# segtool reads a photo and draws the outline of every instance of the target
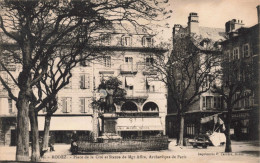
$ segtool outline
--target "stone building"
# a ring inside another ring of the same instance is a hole
[[[259,27],[260,19],[259,21],[260,6],[257,6],[258,20],[258,24],[251,27],[244,27],[242,20],[232,19],[226,23],[226,32],[228,39],[222,42],[223,50],[223,54],[228,58],[229,62],[235,63],[239,67],[238,71],[234,72],[237,76],[237,80],[245,82],[251,85],[254,89],[251,96],[246,98],[239,101],[235,104],[233,113],[232,118],[231,130],[234,135],[237,139],[259,139],[259,69],[258,65],[259,63],[260,41],[260,37],[259,33],[260,29]],[[242,61],[252,65],[253,73],[248,73],[247,67],[242,66]],[[233,132],[237,128],[241,128],[237,134]]]
[[[199,58],[198,63],[203,61],[207,55],[216,55],[220,54],[220,47],[219,43],[225,39],[225,33],[224,29],[216,28],[203,27],[199,26],[199,17],[198,13],[193,13],[193,12],[189,14],[187,26],[185,27],[179,24],[175,24],[173,28],[173,41],[179,38],[187,36],[191,36],[194,48],[198,49],[199,53]],[[186,137],[192,137],[197,134],[201,132],[202,128],[200,124],[200,118],[217,113],[223,110],[223,101],[220,95],[213,93],[209,90],[201,95],[196,103],[192,105],[189,109],[185,114],[185,118],[184,135]],[[167,134],[170,137],[175,137],[178,129],[177,116],[177,110],[173,102],[168,98],[168,108],[166,122]],[[204,126],[203,130],[209,129],[212,125],[211,123],[209,126],[205,125]],[[209,73],[214,73],[215,70],[211,69],[213,70]],[[167,96],[171,96],[170,92]],[[182,49],[181,48],[177,49],[177,51]],[[206,82],[205,87],[208,87]],[[215,66],[218,68],[221,68],[219,66]]]
[[[113,28],[103,29],[95,32],[96,37],[99,37],[99,41],[94,43],[92,47],[103,51],[106,55],[100,59],[89,62],[82,62],[74,68],[72,72],[73,76],[68,85],[58,93],[59,108],[54,114],[51,119],[50,132],[55,138],[56,143],[68,143],[71,139],[72,132],[75,131],[80,135],[86,136],[97,135],[96,130],[98,123],[102,123],[93,110],[91,103],[93,99],[97,94],[96,90],[102,79],[106,79],[110,76],[117,77],[122,83],[122,88],[127,91],[126,100],[119,104],[115,104],[115,111],[110,113],[101,113],[103,120],[104,132],[109,134],[105,136],[118,135],[124,138],[127,137],[147,136],[161,134],[165,134],[165,122],[167,103],[166,95],[167,91],[163,82],[159,81],[157,72],[153,71],[150,65],[153,61],[153,54],[164,54],[166,50],[155,46],[156,42],[154,35],[150,35],[142,30],[114,24]],[[14,101],[8,98],[7,91],[1,88],[0,95],[1,144],[4,145],[15,145],[16,109]],[[45,112],[40,111],[38,118],[38,125],[41,136],[44,127],[44,118]],[[13,64],[14,73],[19,74],[19,68]],[[1,75],[6,75],[5,71],[0,71]]]
[[[225,24],[225,29],[202,27],[199,26],[199,18],[197,13],[190,13],[188,20],[188,26],[184,27],[178,24],[173,27],[173,38],[187,35],[193,35],[194,38],[210,39],[218,42],[222,50],[222,55],[228,56],[229,60],[237,62],[239,65],[241,60],[242,60],[252,64],[254,68],[253,73],[250,78],[243,70],[243,68],[239,71],[233,73],[237,73],[238,80],[248,80],[255,89],[252,96],[239,101],[235,105],[235,107],[232,113],[232,119],[230,133],[232,138],[243,139],[255,139],[259,138],[259,66],[258,68],[259,60],[259,45],[260,47],[259,31],[260,9],[259,11],[260,6],[257,6],[258,24],[251,27],[244,27],[243,21],[241,20],[232,19]],[[192,106],[189,111],[185,115],[185,122],[184,137],[192,137],[197,134],[201,133],[202,127],[200,123],[200,119],[207,116],[220,113],[224,119],[227,111],[223,109],[226,107],[221,96],[208,91],[201,96],[199,102]],[[168,107],[168,110],[166,120],[166,133],[171,137],[175,137],[177,128],[176,123],[176,111],[174,108]],[[213,129],[212,124],[203,126],[211,130]],[[171,101],[168,101],[168,106],[171,106]],[[239,133],[235,133],[236,131],[239,127]]]

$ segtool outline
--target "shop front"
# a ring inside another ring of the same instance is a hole
[[[257,139],[259,134],[259,117],[258,119],[259,111],[256,109],[245,109],[243,110],[234,110],[232,113],[232,119],[230,127],[230,132],[232,140],[233,139],[240,140]],[[214,121],[202,125],[200,122],[201,118],[203,118],[214,115],[218,114],[224,121],[225,122],[227,111],[198,111],[194,112],[189,112],[185,114],[184,137],[193,137],[198,134],[205,133],[206,131],[210,131],[214,129]],[[177,114],[170,114],[172,115],[167,115],[166,120],[166,131],[167,135],[171,138],[177,138],[178,128]]]
[[[124,138],[131,138],[144,137],[155,136],[163,133],[164,129],[163,124],[162,126],[161,118],[119,118],[117,122],[117,124],[116,128],[119,135]]]
[[[87,137],[91,138],[91,131],[93,130],[92,117],[90,116],[54,116],[51,118],[50,125],[50,135],[52,135],[54,137],[55,141],[55,143],[71,143],[71,138],[74,130],[75,131],[76,131],[78,136],[80,137],[82,136],[86,138],[87,140]],[[44,135],[43,134],[45,118],[44,116],[38,116],[38,127],[40,132],[40,136]]]

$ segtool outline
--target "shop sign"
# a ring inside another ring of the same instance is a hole
[[[125,130],[123,131],[130,130],[159,130],[162,128],[159,126],[117,126],[117,130]]]
[[[250,116],[250,114],[248,113],[234,113],[233,115],[232,113],[232,118],[249,118]]]

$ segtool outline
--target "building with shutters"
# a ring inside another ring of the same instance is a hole
[[[199,17],[198,13],[193,12],[189,14],[187,26],[183,26],[179,24],[175,24],[173,28],[173,41],[189,36],[191,37],[192,44],[190,46],[198,51],[198,58],[197,63],[204,63],[208,55],[213,55],[220,56],[221,51],[219,43],[225,39],[225,33],[224,29],[219,28],[201,27],[199,24]],[[223,102],[222,98],[219,94],[213,93],[210,90],[201,94],[198,101],[193,104],[185,114],[184,131],[184,137],[193,137],[198,134],[205,131],[213,128],[212,124],[202,126],[200,123],[200,119],[207,116],[212,115],[219,112],[223,110]],[[170,97],[168,100],[168,109],[166,121],[166,127],[168,137],[177,137],[179,127],[177,119],[177,108],[173,100]],[[215,71],[221,67],[217,65],[210,70],[210,71],[204,85],[202,85],[200,89],[207,88],[209,87],[210,74],[214,74],[214,70]],[[173,48],[173,54],[183,51],[182,47]],[[190,89],[190,91],[194,91],[191,85],[188,89]],[[221,83],[220,81],[216,81],[216,84]],[[172,96],[169,91],[168,97]]]
[[[94,43],[92,48],[96,48],[106,54],[103,57],[96,60],[82,62],[73,69],[72,73],[73,75],[69,84],[58,93],[58,109],[51,118],[50,131],[55,138],[56,143],[70,143],[73,131],[77,131],[78,135],[93,137],[98,136],[97,125],[103,123],[103,132],[109,133],[105,136],[114,135],[118,135],[124,138],[165,134],[165,120],[167,108],[167,102],[166,98],[167,90],[163,82],[159,81],[157,72],[153,71],[151,64],[154,60],[153,54],[159,54],[163,55],[167,50],[156,47],[156,39],[154,35],[150,35],[142,30],[114,24],[113,28],[103,29],[95,32],[95,37],[99,37],[99,41]],[[97,114],[93,109],[92,105],[93,97],[96,97],[96,90],[102,79],[107,79],[111,76],[116,77],[122,81],[122,87],[127,91],[126,100],[115,105],[115,112]],[[16,113],[15,102],[9,99],[6,90],[0,89],[0,98],[1,144],[6,145],[15,145]],[[41,135],[44,129],[44,120],[46,112],[44,110],[39,112],[38,121],[38,127]],[[19,68],[14,64],[9,64],[13,65],[14,73],[19,74]],[[4,71],[0,71],[1,75],[6,75]],[[101,121],[99,115],[105,118]]]
[[[249,89],[242,93],[246,94],[250,92],[250,96],[238,101],[235,105],[232,117],[231,130],[234,137],[239,140],[244,139],[259,139],[259,64],[260,42],[260,7],[258,4],[257,8],[258,20],[258,24],[251,27],[245,27],[242,20],[233,19],[225,23],[225,29],[228,39],[222,42],[223,51],[223,55],[227,58],[230,65],[234,65],[238,68],[232,68],[237,81],[243,83],[248,84],[254,89],[252,90]],[[234,100],[239,98],[239,92],[236,92]],[[251,66],[244,66],[249,65]]]
[[[251,27],[244,27],[243,21],[241,20],[232,19],[225,24],[225,29],[202,27],[199,26],[199,17],[197,13],[190,13],[188,20],[188,26],[184,27],[178,24],[174,25],[173,32],[173,38],[188,35],[192,35],[198,38],[202,38],[202,41],[200,45],[205,45],[203,40],[210,39],[219,43],[221,47],[221,55],[228,56],[231,63],[236,61],[239,65],[241,60],[245,61],[254,65],[253,74],[245,74],[243,69],[233,73],[237,73],[238,80],[248,80],[256,88],[252,96],[241,100],[235,104],[232,114],[232,119],[230,133],[232,138],[241,139],[259,139],[259,117],[258,119],[259,111],[259,66],[258,68],[259,60],[259,47],[260,43],[259,34],[259,19],[260,7],[257,5],[258,20],[258,24]],[[200,95],[200,100],[191,107],[188,112],[185,113],[185,118],[184,137],[192,137],[206,130],[213,130],[213,122],[207,124],[201,125],[200,120],[205,117],[220,113],[221,117],[225,120],[227,110],[224,110],[226,106],[221,96],[210,91],[209,91]],[[176,109],[171,101],[168,101],[168,111],[166,119],[166,132],[169,137],[177,137],[177,122]],[[199,45],[198,49],[204,50]]]

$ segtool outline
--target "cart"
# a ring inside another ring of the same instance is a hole
[[[207,148],[207,146],[211,145],[215,146],[224,145],[226,142],[226,138],[224,133],[220,132],[225,130],[224,122],[218,116],[218,114],[213,115],[208,117],[205,117],[202,121],[201,119],[201,124],[207,123],[214,120],[214,126],[212,131],[209,131],[205,134],[201,134],[194,137],[194,139],[189,141],[190,144],[195,148],[201,147],[203,148]]]

